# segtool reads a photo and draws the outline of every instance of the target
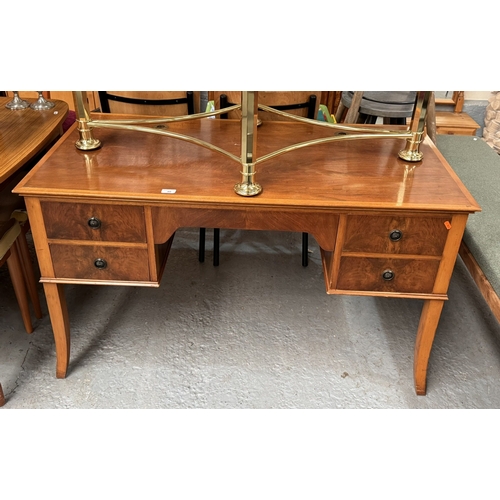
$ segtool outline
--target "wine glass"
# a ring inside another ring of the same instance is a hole
[[[6,108],[16,110],[21,109],[25,109],[29,107],[29,103],[18,96],[18,91],[13,91],[14,96],[12,100],[8,102],[5,106]]]
[[[30,107],[35,110],[47,110],[53,108],[55,105],[55,103],[47,101],[43,96],[42,91],[38,91],[39,96],[37,101],[32,103]]]

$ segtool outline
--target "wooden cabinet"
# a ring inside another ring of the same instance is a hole
[[[163,245],[157,245],[147,240],[145,207],[141,206],[97,204],[91,203],[63,203],[41,200],[40,205],[44,220],[48,246],[53,264],[54,278],[60,280],[90,283],[101,283],[158,285],[173,237]]]
[[[453,91],[452,98],[440,97],[440,93],[436,93],[435,103],[436,107],[436,133],[450,135],[468,135],[472,136],[476,135],[476,131],[481,127],[473,118],[463,111],[464,99],[464,91]],[[453,106],[453,111],[445,110],[441,106]]]
[[[436,134],[457,135],[467,135],[472,136],[476,135],[476,131],[481,127],[471,116],[464,112],[459,113],[442,111],[440,112],[436,112]]]
[[[401,294],[432,294],[451,224],[452,214],[440,217],[410,216],[395,214],[386,216],[380,215],[341,215],[335,255],[331,266],[331,281],[327,282],[327,293],[360,292],[366,294],[383,294],[397,296]]]

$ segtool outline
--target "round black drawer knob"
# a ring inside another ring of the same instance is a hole
[[[101,221],[98,219],[94,217],[91,217],[88,221],[88,225],[93,229],[97,229],[101,227]]]
[[[395,275],[395,273],[391,270],[385,270],[382,274],[382,278],[387,281],[390,281],[394,279]]]
[[[104,269],[107,267],[107,263],[106,260],[99,258],[94,261],[94,266],[99,269]]]
[[[400,229],[396,229],[392,231],[391,231],[389,236],[392,242],[393,241],[400,241],[403,235],[402,231],[398,230]]]

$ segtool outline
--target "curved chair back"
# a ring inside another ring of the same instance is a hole
[[[321,91],[258,91],[258,103],[289,113],[313,119],[316,118],[321,98]],[[222,109],[228,106],[241,103],[241,91],[214,91],[213,94],[214,105],[216,109]],[[287,118],[271,113],[259,111],[259,119],[265,121],[273,120],[278,121],[287,120]],[[228,118],[241,119],[241,112],[238,110],[221,116],[221,118]]]
[[[341,97],[341,102],[337,111],[337,121],[347,123],[370,123],[374,124],[379,117],[384,119],[384,123],[401,124],[406,124],[407,119],[411,118],[415,104],[416,95],[416,91],[343,91]]]
[[[200,105],[196,101],[195,94],[199,95],[193,91],[98,91],[101,111],[105,113],[137,114],[144,115],[173,116],[179,116],[193,114],[198,111]]]

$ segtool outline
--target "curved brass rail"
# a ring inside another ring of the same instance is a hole
[[[223,154],[241,164],[241,162],[239,157],[219,147],[205,141],[189,136],[165,130],[128,124],[127,125],[126,120],[120,124],[118,120],[109,122],[101,120],[99,121],[93,121],[89,123],[89,126],[93,128],[106,128],[120,130],[130,130],[166,136],[192,143]],[[146,121],[145,123],[159,123],[157,122],[152,122]]]
[[[386,130],[379,128],[372,128],[354,127],[352,126],[326,122],[308,118],[278,110],[274,108],[259,104],[258,107],[261,110],[285,117],[289,119],[311,124],[316,126],[320,126],[342,131],[351,131],[373,133],[383,133],[388,135],[392,135],[396,132],[390,130]]]
[[[254,163],[258,164],[288,152],[315,145],[323,144],[336,141],[340,141],[379,138],[387,138],[389,134],[372,133],[374,134],[359,134],[341,135],[305,141],[301,143],[297,143],[264,155],[256,159]],[[402,132],[390,134],[390,137],[407,139],[411,137],[411,132]]]
[[[180,133],[140,126],[140,124],[160,124],[193,120],[215,116],[242,108],[239,104],[211,112],[173,117],[163,117],[143,119],[121,119],[117,120],[109,119],[104,120],[100,119],[92,120],[87,123],[90,128],[96,128],[123,129],[166,136],[192,143],[224,155],[241,164],[240,157],[210,143]],[[264,105],[259,104],[258,109],[272,113],[297,121],[344,132],[358,132],[354,134],[348,134],[310,140],[288,146],[258,158],[253,163],[258,164],[286,153],[306,147],[337,141],[382,138],[390,137],[395,138],[408,138],[412,136],[409,131],[401,132],[375,128],[355,127],[319,121],[284,112]]]
[[[258,164],[288,152],[310,146],[337,141],[382,138],[390,137],[407,139],[413,136],[409,130],[402,132],[377,128],[355,127],[330,123],[299,116],[260,104],[257,106],[261,110],[282,116],[297,121],[310,124],[316,126],[326,127],[334,130],[352,132],[357,132],[359,133],[340,135],[306,141],[294,144],[260,157],[256,159],[254,163]]]
[[[115,120],[111,119],[101,120],[98,119],[89,121],[89,126],[98,128],[103,124],[157,124],[179,122],[211,117],[226,113],[230,111],[236,110],[241,108],[241,105],[236,104],[230,107],[210,112],[206,112],[189,115],[185,115],[173,117],[164,117],[141,119],[121,119]]]

